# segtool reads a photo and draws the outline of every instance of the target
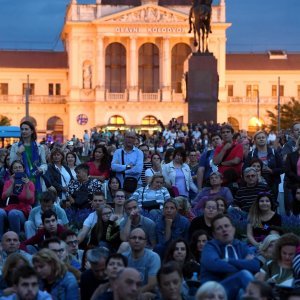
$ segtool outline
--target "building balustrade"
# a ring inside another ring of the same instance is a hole
[[[255,106],[258,102],[258,98],[256,97],[228,97],[227,100],[228,103],[248,104],[255,104]],[[264,104],[277,105],[278,101],[278,98],[276,97],[259,97],[259,102],[260,104]],[[291,97],[282,97],[284,96],[280,97],[280,103],[283,104],[287,104],[290,100],[291,102]]]
[[[44,104],[65,104],[66,102],[66,97],[64,96],[56,96],[58,95],[50,96],[46,96],[30,95],[29,98],[29,103]],[[0,95],[0,103],[5,103],[5,102],[13,104],[20,104],[25,103],[26,99],[25,95]]]
[[[110,92],[107,90],[106,89],[105,99],[109,101],[127,101],[128,99],[128,93],[126,89],[124,93],[114,93]]]

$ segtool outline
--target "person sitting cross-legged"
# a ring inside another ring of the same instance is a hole
[[[250,253],[250,250],[246,244],[234,238],[235,232],[235,228],[232,224],[231,220],[227,215],[219,214],[211,221],[214,239],[208,241],[204,247],[201,258],[201,284],[211,280],[216,281],[223,285],[227,293],[229,299],[237,299],[240,289],[245,290],[249,282],[254,279],[253,273],[259,272],[260,264],[259,260]]]

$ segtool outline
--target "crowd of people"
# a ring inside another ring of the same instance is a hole
[[[137,134],[133,129],[124,133],[92,130],[84,132],[81,146],[77,148],[79,138],[74,137],[65,143],[45,141],[38,143],[35,126],[28,121],[21,122],[21,141],[0,150],[0,241],[0,299],[65,299],[164,300],[205,299],[300,299],[300,236],[285,227],[285,219],[294,218],[300,226],[300,122],[295,122],[288,133],[274,134],[259,129],[251,138],[243,131],[235,133],[231,124],[200,123],[183,125],[172,119],[168,125],[152,135]],[[247,225],[243,232],[241,224],[245,221]]]

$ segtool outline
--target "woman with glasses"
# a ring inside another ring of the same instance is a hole
[[[121,241],[120,240],[120,227],[116,222],[118,218],[114,213],[112,207],[108,205],[103,205],[101,208],[96,210],[97,216],[97,222],[91,231],[91,235],[90,240],[88,244],[89,247],[105,247],[111,250],[116,251],[120,245]]]
[[[28,218],[31,209],[31,205],[33,205],[35,197],[35,188],[34,184],[28,177],[25,172],[24,166],[22,162],[18,160],[12,162],[10,169],[10,179],[6,180],[4,184],[1,203],[3,208],[0,208],[0,239],[6,230],[5,225],[7,220],[10,230],[15,232],[19,234],[25,222]]]
[[[254,246],[259,247],[260,243],[264,240],[266,236],[272,233],[278,233],[276,228],[280,228],[282,223],[281,221],[281,217],[275,210],[275,206],[272,199],[271,194],[267,192],[262,192],[258,194],[256,201],[252,205],[249,211],[248,217],[247,234],[248,241]]]

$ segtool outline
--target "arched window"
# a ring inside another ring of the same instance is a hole
[[[231,124],[231,125],[233,128],[235,132],[239,131],[239,124],[238,120],[232,117],[228,117],[228,123]]]
[[[158,47],[154,44],[150,43],[146,43],[141,46],[139,50],[139,72],[138,76],[139,80],[139,88],[145,93],[154,93],[158,91],[159,87],[159,51]]]
[[[147,115],[149,116],[145,116],[142,121],[142,124],[140,125],[157,125],[158,123],[156,117],[155,117],[151,115]]]
[[[109,92],[116,93],[123,93],[126,88],[126,49],[122,44],[118,43],[112,43],[106,48],[105,69],[105,87]]]
[[[109,125],[125,125],[125,121],[123,117],[118,115],[113,115],[115,116],[111,116],[109,120]]]
[[[184,68],[184,63],[190,54],[191,53],[191,49],[187,44],[181,43],[177,43],[172,49],[172,61],[171,70],[172,90],[175,90],[176,93],[180,93],[182,92],[182,88]]]
[[[47,133],[51,135],[54,141],[58,141],[63,142],[63,120],[60,118],[56,116],[52,116],[54,117],[49,118],[47,122]]]

